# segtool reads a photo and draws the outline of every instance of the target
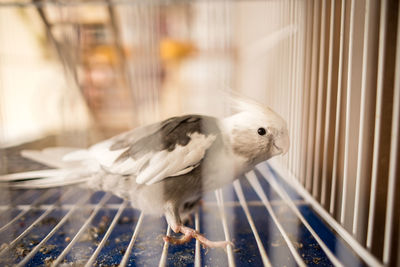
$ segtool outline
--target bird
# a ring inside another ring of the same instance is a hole
[[[195,238],[205,247],[214,248],[220,247],[224,248],[232,243],[228,241],[211,241],[199,232],[191,228],[184,223],[199,206],[204,193],[218,189],[230,183],[253,168],[259,163],[278,155],[284,155],[289,149],[290,143],[287,125],[284,119],[272,109],[254,101],[237,100],[234,114],[223,118],[193,114],[172,117],[159,122],[136,128],[95,144],[86,149],[70,148],[47,148],[40,151],[30,150],[22,152],[22,156],[46,164],[53,169],[32,172],[8,174],[0,177],[0,185],[18,188],[47,188],[75,184],[79,184],[93,189],[106,191],[128,200],[132,206],[149,214],[165,216],[167,223],[175,233],[180,233],[181,237],[164,236],[164,241],[177,245],[186,243]]]

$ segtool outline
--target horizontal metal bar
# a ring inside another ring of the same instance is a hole
[[[103,210],[118,210],[122,204],[107,204],[103,206]],[[232,201],[228,201],[223,203],[227,207],[241,207],[240,203]],[[97,205],[95,204],[86,203],[78,208],[82,210],[88,209],[92,209]],[[35,210],[45,210],[49,208],[53,204],[45,204],[43,205],[39,205],[33,208]],[[205,207],[216,207],[218,206],[217,202],[205,201],[202,205]],[[261,201],[248,201],[247,204],[249,206],[265,206]],[[16,205],[15,208],[23,211],[31,209],[31,205]],[[64,204],[58,208],[61,210],[68,210],[72,208],[75,204]],[[286,203],[281,200],[271,200],[270,202],[272,206],[277,205],[282,205]],[[307,204],[304,200],[294,200],[297,205],[303,205]],[[2,210],[3,207],[0,206],[0,212],[4,212]]]
[[[9,204],[5,205],[0,205],[0,209],[4,209],[0,215],[0,219],[1,218],[9,214],[8,212],[14,209],[15,207],[15,205],[13,203],[20,202],[24,202],[24,200],[26,200],[31,197],[34,196],[35,192],[35,190],[28,190],[24,192],[26,193],[20,194],[13,199],[12,198],[12,203]]]

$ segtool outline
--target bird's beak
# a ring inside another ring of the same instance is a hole
[[[284,155],[288,152],[290,146],[290,142],[288,133],[286,130],[284,133],[274,140],[274,144],[281,152],[282,157]]]

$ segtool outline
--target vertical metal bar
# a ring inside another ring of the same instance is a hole
[[[71,60],[71,56],[69,55],[70,51],[66,51],[66,49],[63,49],[60,44],[56,39],[52,31],[52,25],[49,21],[44,11],[42,3],[43,3],[43,0],[32,0],[32,2],[36,8],[37,11],[45,27],[46,33],[50,40],[54,46],[59,57],[65,68],[65,69],[70,71],[73,77],[74,81],[77,86],[79,85],[77,70],[75,66],[77,64]]]
[[[119,266],[122,267],[126,266],[132,249],[135,242],[139,233],[140,228],[143,220],[144,214],[142,211],[140,214],[140,216],[136,224],[135,229],[129,244]]]
[[[231,241],[227,223],[226,216],[224,208],[224,202],[221,188],[215,191],[215,193],[216,197],[222,222],[225,238],[226,241]],[[236,265],[235,264],[233,256],[233,250],[231,245],[227,245],[227,252],[228,262],[230,267],[234,267]]]
[[[312,181],[313,152],[314,151],[315,123],[316,94],[317,84],[316,86],[317,76],[316,78],[317,73],[318,43],[319,19],[318,21],[319,16],[318,15],[320,7],[320,1],[316,0],[314,3],[313,28],[312,56],[311,83],[310,93],[309,118],[308,117],[309,122],[307,147],[306,168],[306,186],[307,190],[311,191]]]
[[[306,3],[305,1],[299,1],[300,4],[298,8],[298,15],[297,24],[299,29],[297,34],[298,35],[297,54],[298,58],[296,68],[297,72],[296,73],[297,77],[296,88],[297,95],[296,100],[296,116],[295,143],[296,147],[295,156],[295,167],[294,172],[298,178],[300,175],[301,153],[301,126],[304,121],[301,121],[303,109],[302,110],[302,105],[304,98],[304,88],[302,87],[303,83],[304,73],[304,69],[301,67],[304,62],[304,53],[301,52],[304,50],[305,40],[305,34],[304,15]]]
[[[298,69],[299,61],[299,55],[298,51],[299,45],[299,41],[300,29],[298,20],[299,12],[299,1],[294,1],[294,5],[293,7],[294,11],[293,18],[293,24],[296,30],[296,34],[294,35],[293,48],[293,56],[294,60],[293,65],[293,72],[292,93],[293,97],[292,106],[292,117],[293,123],[292,127],[293,135],[292,139],[291,160],[291,166],[290,170],[294,173],[296,172],[296,163],[298,162],[298,158],[297,154],[298,150],[297,136],[298,136],[297,130],[299,122],[298,116],[299,110],[298,112],[299,88],[298,84],[299,74],[299,67]]]
[[[369,35],[370,15],[370,0],[365,0],[365,5],[364,35],[362,67],[361,94],[360,119],[358,141],[357,169],[356,175],[355,198],[352,233],[357,236],[358,232],[358,225],[361,195],[360,196],[361,184],[362,165],[364,158],[364,140],[365,134],[364,127],[366,118],[365,117],[367,91],[367,72],[369,47],[368,44]]]
[[[288,52],[289,58],[289,78],[288,80],[289,84],[288,88],[289,92],[289,106],[288,104],[289,112],[289,130],[290,140],[294,140],[294,125],[295,121],[293,117],[294,117],[294,93],[293,95],[294,87],[294,63],[293,63],[295,59],[294,50],[294,39],[293,35],[290,35],[289,40]],[[294,1],[292,0],[289,3],[289,24],[292,25],[294,24]],[[293,164],[293,149],[288,153],[289,161],[289,170],[291,170],[292,172]]]
[[[284,67],[283,71],[284,75],[284,87],[282,91],[284,92],[282,101],[281,105],[290,103],[290,97],[288,102],[288,99],[290,87],[290,78],[288,68],[290,71],[290,60],[289,53],[290,49],[289,48],[290,40],[286,40],[282,45],[284,53],[283,62],[284,60]],[[290,10],[289,1],[291,0],[286,0],[284,3],[283,15],[283,19],[285,24],[290,24],[290,20],[287,19],[290,18]],[[285,118],[290,119],[290,104],[289,107],[287,107],[282,111],[284,115]],[[287,156],[283,158],[283,162],[285,163],[286,167],[289,167],[289,161],[288,156]],[[290,131],[289,134],[290,136]]]
[[[282,106],[284,102],[284,91],[286,90],[285,83],[286,79],[285,74],[285,58],[286,52],[284,48],[285,48],[285,40],[283,40],[281,45],[279,47],[279,85],[278,100],[278,104],[277,108],[282,115],[283,117],[284,113],[282,109]],[[279,6],[280,10],[279,14],[280,16],[280,29],[282,29],[286,27],[285,18],[285,2],[281,1]],[[284,158],[282,158],[281,160],[282,164],[284,162]]]
[[[325,56],[324,58],[325,50],[325,43],[326,13],[326,1],[322,1],[321,26],[320,34],[319,57],[318,83],[317,102],[317,107],[316,130],[315,136],[314,155],[313,178],[312,195],[317,198],[318,192],[320,177],[319,173],[320,167],[320,150],[321,141],[322,133],[321,135],[322,125],[322,107],[324,86],[323,81],[324,81],[325,61]]]
[[[304,67],[305,71],[304,76],[304,83],[303,87],[305,91],[303,103],[302,108],[302,130],[301,137],[302,135],[301,144],[301,159],[306,159],[307,149],[308,144],[307,135],[309,127],[308,115],[309,111],[310,87],[310,76],[311,66],[312,40],[312,33],[308,29],[312,27],[313,15],[314,14],[312,2],[306,0],[306,28],[307,28],[306,32],[307,38],[306,36],[305,55],[305,61]],[[300,180],[302,185],[305,186],[306,170],[306,161],[302,160],[300,167]]]
[[[125,53],[122,44],[122,40],[119,27],[118,26],[117,19],[117,15],[115,9],[115,3],[112,2],[112,0],[105,0],[105,4],[107,5],[107,10],[109,15],[111,30],[113,37],[114,45],[116,49],[116,54],[118,59],[119,67],[121,72],[123,84],[125,88],[129,89],[131,84],[130,81],[130,76],[128,72]]]
[[[352,65],[353,57],[352,52],[353,54],[353,38],[354,32],[355,0],[352,0],[350,10],[350,26],[348,52],[347,80],[346,85],[346,107],[345,130],[345,136],[344,159],[343,181],[342,188],[342,192],[341,211],[340,220],[341,224],[344,224],[346,212],[347,193],[348,185],[348,166],[349,158],[348,160],[349,155],[350,129],[351,97]]]
[[[282,105],[283,93],[284,88],[283,84],[284,78],[283,64],[284,54],[283,49],[283,45],[280,45],[278,48],[278,61],[277,65],[278,73],[278,83],[277,102],[277,106],[275,107],[283,116],[283,113],[280,106]],[[279,10],[279,29],[283,29],[285,27],[283,19],[284,15],[283,13],[283,9],[284,5],[280,1]],[[282,40],[282,44],[285,42],[283,41]]]
[[[264,266],[272,266],[272,265],[268,257],[261,240],[249,210],[243,192],[242,188],[238,179],[233,184],[237,196],[245,214],[255,238]]]
[[[294,24],[296,28],[294,54],[295,52],[294,77],[294,133],[294,137],[292,140],[292,151],[293,155],[292,162],[293,160],[292,167],[292,172],[297,174],[297,165],[299,157],[298,154],[299,149],[298,140],[299,132],[298,134],[299,120],[299,106],[300,92],[299,85],[300,73],[299,75],[300,56],[299,52],[302,27],[301,29],[300,24],[299,18],[300,14],[300,7],[301,1],[295,1],[295,9]]]
[[[92,255],[88,261],[85,265],[85,267],[89,267],[94,265],[94,262],[100,252],[106,243],[108,239],[116,225],[122,213],[127,206],[128,205],[128,201],[126,200],[124,200],[122,204],[120,206],[110,225],[107,230],[103,238]]]
[[[392,235],[394,224],[393,220],[394,216],[395,203],[396,183],[399,184],[399,174],[395,172],[399,162],[398,148],[399,148],[400,104],[400,16],[398,16],[397,31],[396,57],[394,90],[393,103],[392,123],[391,136],[391,141],[389,173],[388,191],[385,226],[384,243],[383,258],[383,262],[385,265],[389,265],[391,251]]]
[[[370,196],[369,211],[368,221],[367,238],[367,248],[371,249],[374,226],[376,198],[376,191],[378,176],[378,171],[380,143],[380,137],[381,127],[383,94],[384,70],[384,61],[386,41],[387,17],[387,0],[381,0],[380,20],[379,39],[378,63],[377,90],[375,120],[374,140],[373,151],[373,155],[372,176]]]
[[[329,37],[329,43],[328,62],[327,87],[326,105],[325,116],[324,144],[323,145],[323,158],[322,179],[322,183],[321,202],[323,206],[326,204],[327,179],[328,157],[328,148],[330,128],[330,118],[331,114],[330,109],[331,109],[332,93],[332,80],[333,58],[333,44],[334,32],[335,10],[335,0],[331,0],[330,20]]]
[[[345,13],[345,7],[346,1],[342,0],[341,5],[341,9],[340,32],[340,37],[339,58],[337,91],[336,104],[336,113],[335,126],[334,149],[333,167],[332,174],[332,181],[330,199],[330,206],[329,211],[332,215],[335,207],[336,195],[336,190],[338,162],[339,146],[339,139],[340,117],[341,104],[342,86],[343,62],[344,35]]]

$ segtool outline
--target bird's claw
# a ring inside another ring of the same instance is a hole
[[[169,236],[164,236],[163,240],[168,243],[176,245],[184,244],[188,242],[194,238],[200,242],[204,249],[205,248],[222,248],[226,249],[229,245],[233,247],[234,245],[232,242],[228,241],[211,241],[209,240],[197,231],[188,227],[184,226],[180,227],[180,232],[184,234],[181,238],[176,238]]]

